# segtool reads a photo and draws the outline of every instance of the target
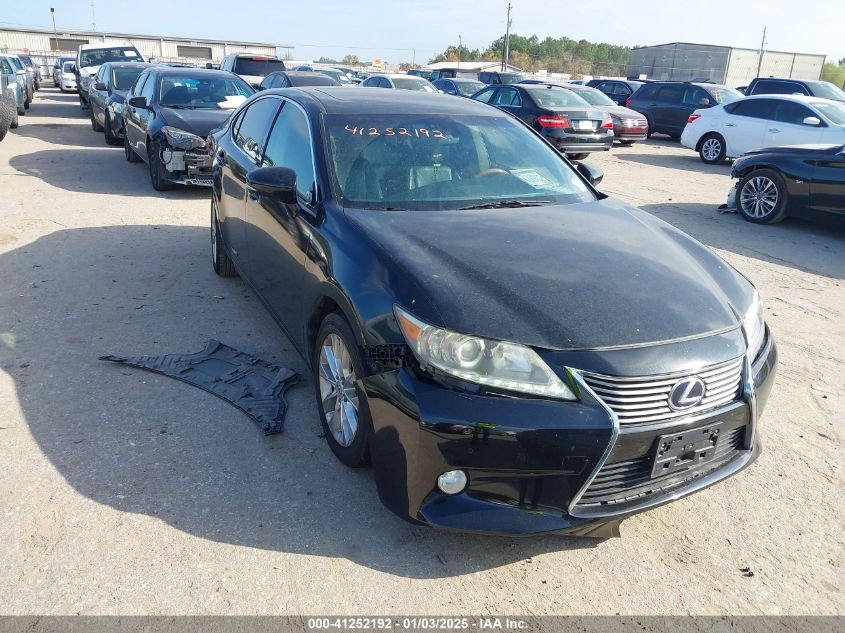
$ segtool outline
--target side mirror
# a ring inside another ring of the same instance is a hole
[[[598,185],[602,181],[604,174],[601,169],[588,163],[581,162],[577,164],[576,168],[580,174],[594,186]]]
[[[260,193],[271,196],[285,204],[295,204],[297,200],[296,187],[296,174],[292,169],[285,167],[263,167],[254,170],[246,176],[247,185]]]
[[[94,86],[95,91],[106,91],[109,89],[108,88],[105,83],[101,82],[97,82]]]
[[[819,127],[822,123],[818,117],[812,116],[803,119],[803,124],[805,125]]]
[[[127,103],[131,106],[137,108],[144,109],[148,109],[146,98],[142,96],[136,96],[129,99]]]

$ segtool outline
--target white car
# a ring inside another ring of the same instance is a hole
[[[798,95],[763,95],[746,97],[729,103],[695,111],[690,116],[681,136],[681,144],[698,152],[702,161],[708,164],[718,164],[729,158],[735,158],[749,151],[770,147],[813,144],[845,144],[845,106],[840,103],[821,98]]]
[[[76,80],[76,76],[74,73],[75,62],[71,61],[65,61],[62,65],[57,77],[58,81],[58,86],[62,92],[69,91],[76,91],[77,87]]]
[[[95,77],[101,65],[108,62],[142,62],[146,61],[136,47],[128,42],[114,44],[100,43],[80,45],[75,64],[76,81],[80,104],[83,109],[88,107],[87,97],[92,79]]]
[[[372,87],[398,89],[412,90],[435,93],[439,91],[427,80],[420,77],[404,74],[391,74],[385,73],[371,75],[360,84],[361,87]]]

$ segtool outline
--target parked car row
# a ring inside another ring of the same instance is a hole
[[[17,98],[15,89],[9,84],[9,80],[6,74],[0,73],[0,142],[4,139],[9,129],[17,128],[18,124]]]
[[[0,55],[0,74],[5,80],[5,86],[1,95],[10,106],[13,102],[15,114],[8,123],[11,128],[17,127],[17,117],[25,114],[30,107],[36,90],[40,88],[40,72],[28,56],[8,53]]]

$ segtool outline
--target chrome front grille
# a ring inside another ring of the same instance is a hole
[[[730,403],[740,398],[743,358],[738,358],[728,362],[703,368],[699,371],[691,371],[666,375],[635,377],[624,377],[582,372],[584,380],[596,394],[615,412],[621,426],[659,423],[663,421],[707,411]],[[699,404],[687,409],[676,411],[669,407],[669,394],[676,381],[688,376],[696,376],[702,379],[705,385],[704,397]]]

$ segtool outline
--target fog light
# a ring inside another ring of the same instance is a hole
[[[444,493],[452,495],[457,494],[463,491],[467,484],[467,477],[463,470],[455,470],[451,471],[448,471],[440,475],[437,481],[439,489]]]

